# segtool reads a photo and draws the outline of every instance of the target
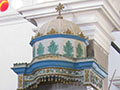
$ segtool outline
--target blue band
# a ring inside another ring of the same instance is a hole
[[[50,35],[47,35],[38,37],[32,40],[30,43],[31,46],[36,42],[41,40],[53,38],[65,38],[74,39],[82,41],[88,46],[89,44],[87,40],[78,36],[74,35],[60,34],[54,34]]]
[[[28,67],[14,68],[12,68],[14,71],[15,72],[18,74],[31,74],[35,71],[39,69],[50,67],[60,67],[73,69],[77,70],[88,69],[92,69],[99,75],[103,78],[105,78],[107,74],[97,63],[93,61],[89,61],[79,62],[75,63],[67,61],[53,60],[47,60],[45,61],[40,61],[32,64]]]

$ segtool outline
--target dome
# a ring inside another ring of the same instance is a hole
[[[81,31],[79,28],[80,27],[75,24],[69,21],[62,19],[55,19],[43,25],[38,31],[38,33],[43,35],[56,34],[72,34],[76,35],[82,32]]]

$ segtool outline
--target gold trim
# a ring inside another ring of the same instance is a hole
[[[36,77],[32,80],[24,80],[25,82],[29,82],[33,81],[38,78],[41,77],[42,77],[42,81],[43,83],[44,79],[44,77],[52,76],[57,76],[62,77],[62,76],[74,78],[79,78],[84,76],[74,76],[61,74],[44,74],[44,75],[40,75]],[[58,82],[60,79],[59,77]],[[50,80],[51,82],[51,77]],[[45,76],[43,77],[41,76]]]
[[[39,32],[38,32],[36,36],[39,37],[39,36],[43,36],[43,34]]]
[[[81,37],[84,38],[85,38],[85,37],[83,33],[83,32],[82,32],[77,35]]]
[[[62,69],[74,71],[84,71],[82,70],[77,70],[68,68],[60,67],[47,67],[49,68],[45,68],[39,69],[35,71],[31,74],[27,75],[29,74],[24,74],[25,76],[29,76],[35,74],[37,71],[45,69]]]
[[[31,40],[32,40],[38,37],[43,36],[43,34],[39,32],[34,36],[32,36]]]
[[[89,38],[84,35],[83,32],[82,32],[77,35],[88,40]]]
[[[85,82],[89,82],[89,70],[85,70]]]
[[[59,14],[57,18],[58,19],[63,19],[63,17],[61,15],[61,11],[62,11],[64,7],[60,2],[59,5],[54,9],[58,10],[56,11],[60,13]]]
[[[67,34],[73,34],[73,32],[72,32],[68,29],[64,32],[62,33]]]
[[[56,32],[53,28],[50,30],[51,31],[47,33],[47,35],[56,34],[58,34],[58,32]]]
[[[23,76],[18,76],[18,82],[19,80],[18,86],[21,87],[23,86]]]

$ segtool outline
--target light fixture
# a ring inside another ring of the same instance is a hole
[[[9,2],[6,0],[0,0],[0,11],[2,12],[6,11],[9,5]]]

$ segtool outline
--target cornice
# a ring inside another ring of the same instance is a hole
[[[100,67],[102,66],[100,66],[94,61],[91,60],[89,61],[84,60],[86,61],[73,62],[67,61],[63,60],[65,61],[57,60],[48,60],[44,61],[40,61],[30,64],[30,66],[26,67],[17,67],[19,68],[16,67],[12,68],[15,73],[20,74],[31,74],[35,71],[39,69],[47,68],[51,67],[58,68],[56,67],[60,68],[58,67],[65,68],[76,70],[91,69],[91,68],[95,70],[97,73],[102,74],[100,75],[104,77],[101,78],[105,78],[107,75],[107,73]],[[57,64],[58,63],[60,64]]]
[[[63,4],[64,4],[65,8],[65,10],[63,12],[63,17],[66,14],[76,13],[79,12],[95,10],[102,10],[103,12],[103,16],[104,14],[115,27],[118,30],[120,30],[120,16],[116,11],[107,0],[84,0],[86,1],[80,0],[73,0],[65,2],[64,0],[60,2]],[[23,16],[23,17],[29,20],[30,19],[34,19],[46,17],[51,16],[56,16],[57,14],[55,10],[55,8],[58,3],[59,2],[54,2],[47,4],[43,3],[41,4],[37,4],[30,6],[21,8],[17,11],[20,12]]]
[[[13,24],[17,25],[15,24],[20,24],[24,22],[25,24],[26,22],[27,21],[23,18],[25,17],[23,17],[18,13],[10,13],[12,14],[4,15],[5,16],[0,16],[0,27],[11,25],[15,25]]]
[[[102,8],[102,10],[109,19],[115,26],[117,30],[120,30],[120,14],[117,13],[117,12],[112,6],[108,0],[104,0],[104,5],[103,3],[101,10]]]
[[[23,16],[27,19],[33,19],[42,17],[53,16],[55,15],[56,17],[57,14],[55,9],[57,4],[59,3],[57,2],[53,3],[48,4],[50,5],[45,5],[41,6],[41,4],[31,5],[33,6],[24,7],[20,9],[18,9],[18,12],[22,13]],[[75,0],[73,1],[74,0],[67,2],[63,2],[64,5],[66,9],[63,11],[63,15],[66,14],[71,14],[71,13],[83,11],[97,9],[101,8],[102,3],[101,1],[93,0],[87,1],[89,0],[81,1]]]

